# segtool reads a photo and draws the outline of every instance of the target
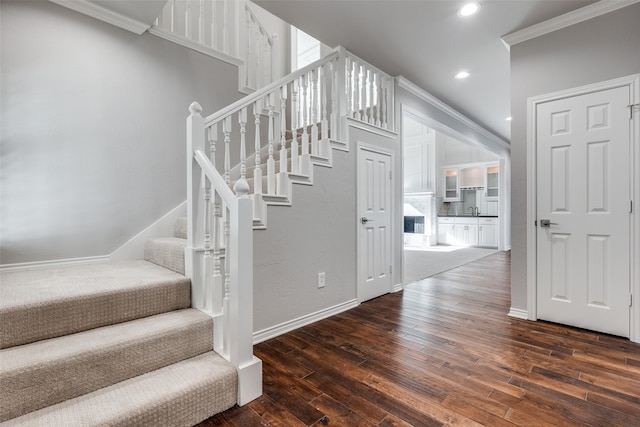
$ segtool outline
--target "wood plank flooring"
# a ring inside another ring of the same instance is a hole
[[[369,301],[356,308],[257,345],[254,352],[264,363],[264,395],[242,408],[236,407],[202,422],[198,427],[221,426],[472,426],[640,426],[640,346],[625,339],[543,322],[531,322],[507,317],[510,303],[510,253],[502,252],[406,286],[405,290]]]

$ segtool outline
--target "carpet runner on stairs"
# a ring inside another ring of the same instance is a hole
[[[182,218],[176,225],[175,237],[150,243],[147,252],[153,261],[168,268],[145,261],[101,264],[0,273],[0,408],[0,426],[161,426],[191,426],[233,406],[237,400],[237,373],[232,365],[213,351],[213,323],[209,315],[190,308],[190,280],[174,271],[184,271],[185,222]],[[163,259],[158,253],[171,254]]]

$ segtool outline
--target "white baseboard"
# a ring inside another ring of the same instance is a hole
[[[256,344],[276,337],[283,334],[315,322],[340,313],[353,308],[359,305],[357,299],[354,299],[295,319],[253,333],[253,342]]]
[[[403,285],[402,283],[398,283],[393,287],[392,292],[393,293],[404,290],[403,289]]]
[[[107,254],[106,256],[100,256],[76,258],[53,260],[31,262],[11,264],[6,264],[0,265],[0,272],[22,271],[39,269],[70,266],[92,264],[103,263],[110,262],[110,258]]]
[[[511,317],[526,320],[528,320],[528,311],[511,307],[508,316]]]
[[[173,229],[176,219],[180,217],[186,216],[186,201],[185,201],[132,238],[113,252],[110,256],[110,261],[123,261],[143,259],[144,249],[144,245],[147,240],[160,237],[166,237],[173,236]]]

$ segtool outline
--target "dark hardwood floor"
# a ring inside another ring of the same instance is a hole
[[[254,351],[264,364],[264,395],[242,408],[235,407],[204,422],[198,426],[439,426],[443,425],[528,426],[640,426],[640,346],[625,339],[543,322],[532,322],[509,318],[510,294],[509,276],[510,254],[502,252],[407,286],[404,291],[380,297],[351,310],[257,345]]]

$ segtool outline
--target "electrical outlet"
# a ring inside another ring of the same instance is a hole
[[[317,274],[317,286],[318,288],[322,288],[325,287],[326,282],[325,279],[325,273],[323,272]]]

